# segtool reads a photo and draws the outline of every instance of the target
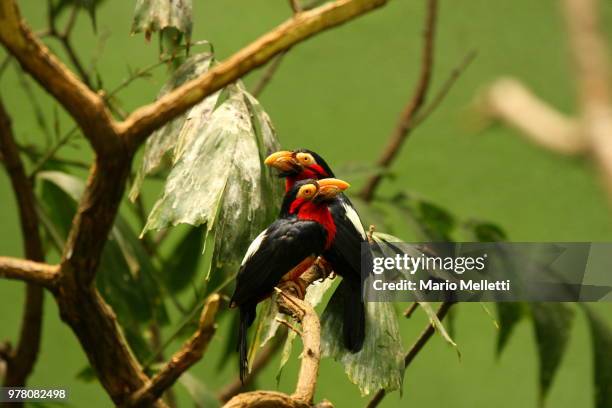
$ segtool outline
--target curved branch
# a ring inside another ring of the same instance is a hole
[[[194,80],[188,82],[149,105],[140,108],[134,112],[123,122],[118,125],[121,134],[125,136],[133,151],[147,138],[150,133],[203,99],[226,85],[233,82],[252,70],[264,64],[275,56],[318,33],[342,24],[369,11],[385,4],[388,0],[338,0],[312,10],[298,13],[292,18],[258,39],[229,58]]]
[[[495,81],[485,92],[479,104],[479,109],[486,116],[498,119],[517,129],[534,142],[548,149],[564,155],[572,155],[584,153],[588,150],[588,141],[583,136],[579,121],[564,115],[542,101],[520,82],[512,78],[502,78]]]
[[[59,266],[16,258],[0,256],[0,278],[4,278],[24,281],[25,282],[34,283],[49,289],[54,289],[58,282],[59,276]]]
[[[432,76],[435,32],[436,28],[437,10],[437,0],[428,0],[422,51],[421,68],[416,88],[410,100],[402,112],[398,122],[392,134],[377,163],[381,168],[388,168],[396,157],[414,125],[415,118],[424,104],[430,85]],[[374,174],[367,182],[359,194],[365,201],[371,201],[375,191],[382,179],[382,174]]]
[[[292,315],[301,323],[302,327],[300,334],[303,344],[302,360],[295,392],[290,396],[282,393],[270,391],[256,391],[239,394],[230,399],[223,408],[254,407],[280,407],[293,408],[312,407],[317,380],[321,354],[320,347],[320,324],[319,319],[313,307],[307,302],[287,293],[295,289],[300,290],[291,284],[286,291],[276,288],[278,294],[279,310]],[[318,263],[303,275],[308,275],[304,283],[309,284],[313,282],[319,269]],[[328,402],[325,406],[332,406]]]
[[[9,116],[0,99],[0,152],[3,158],[4,165],[9,175],[18,206],[20,223],[25,255],[31,261],[44,262],[44,253],[39,228],[39,222],[35,206],[35,200],[31,183],[26,174],[13,133]],[[25,302],[21,328],[17,346],[7,361],[7,372],[4,379],[4,385],[10,387],[20,387],[24,386],[35,365],[40,347],[44,294],[43,289],[40,285],[33,283],[28,283],[26,287]]]
[[[200,360],[216,330],[215,318],[220,304],[221,298],[219,294],[213,294],[207,299],[200,317],[199,326],[196,332],[155,376],[151,380],[145,387],[135,393],[127,405],[133,407],[141,407],[150,406],[151,402],[157,400],[167,389],[173,385],[178,378],[194,364]]]
[[[608,51],[610,47],[606,44],[605,36],[600,23],[599,2],[595,0],[565,0],[563,3],[569,37],[570,48],[574,63],[582,113],[582,120],[583,130],[590,147],[591,154],[600,171],[609,199],[612,200],[612,84],[610,78],[611,68]]]
[[[242,382],[238,376],[231,382],[224,387],[218,392],[217,397],[222,403],[225,403],[248,387],[262,370],[263,370],[272,359],[272,358],[282,347],[287,337],[287,331],[285,329],[281,335],[277,334],[264,348],[257,356],[249,372],[243,382]]]

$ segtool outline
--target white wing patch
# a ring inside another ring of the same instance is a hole
[[[360,219],[358,215],[353,207],[348,205],[347,203],[343,202],[342,205],[346,212],[348,218],[354,226],[355,228],[361,235],[364,239],[367,237],[365,231],[363,227]]]
[[[261,232],[253,241],[249,246],[245,255],[242,261],[241,266],[258,250],[265,237],[266,237],[267,229]]]

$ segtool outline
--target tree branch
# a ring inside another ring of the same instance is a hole
[[[435,332],[435,327],[433,323],[429,323],[409,350],[404,357],[404,367],[407,368],[433,335]],[[380,389],[371,399],[366,406],[366,408],[373,408],[377,406],[385,396],[387,392],[383,389]],[[454,303],[452,302],[443,302],[440,306],[437,312],[438,319],[442,321]]]
[[[243,382],[242,382],[238,376],[230,383],[228,384],[219,391],[217,398],[223,403],[227,402],[233,397],[241,392],[249,386],[257,376],[267,365],[271,361],[273,356],[281,349],[287,337],[286,335],[287,331],[283,330],[283,335],[278,335],[271,340],[257,356],[249,372]]]
[[[434,44],[437,14],[437,0],[428,0],[424,33],[420,75],[416,87],[411,99],[405,107],[401,114],[398,122],[390,137],[386,147],[384,149],[381,156],[377,162],[378,166],[384,168],[388,168],[394,160],[413,127],[415,117],[423,105],[425,101],[430,85],[433,65]],[[375,174],[368,180],[359,194],[366,201],[371,201],[375,191],[382,179],[381,174]]]
[[[115,404],[124,405],[132,395],[147,386],[150,381],[129,348],[112,310],[105,302],[95,287],[95,278],[102,251],[118,210],[125,188],[135,150],[152,131],[215,91],[239,78],[251,70],[263,64],[281,52],[319,32],[338,25],[386,3],[386,0],[339,0],[311,11],[302,13],[261,38],[199,78],[186,84],[152,104],[135,111],[124,123],[116,124],[105,106],[103,98],[89,89],[42,44],[22,21],[15,0],[0,1],[0,41],[30,74],[71,114],[96,152],[96,157],[63,251],[55,298],[62,318],[74,331],[100,381]],[[5,275],[17,276],[14,269],[6,268]],[[152,406],[164,406],[163,401],[152,402]]]
[[[30,181],[26,174],[12,130],[9,116],[0,99],[0,151],[2,155],[4,165],[9,175],[18,206],[21,230],[24,243],[24,252],[27,259],[38,262],[44,262],[44,253],[40,235],[38,218],[35,207],[34,195]],[[7,363],[7,370],[3,385],[10,387],[21,387],[25,385],[27,378],[33,370],[39,351],[42,326],[43,302],[44,298],[43,287],[36,283],[28,282],[26,289],[25,302],[19,339],[16,347]]]
[[[563,2],[569,36],[570,48],[573,57],[581,106],[583,131],[590,146],[592,156],[599,169],[610,199],[612,200],[612,87],[610,80],[611,72],[607,45],[599,23],[598,2],[594,0],[567,0]]]
[[[487,117],[496,118],[517,129],[532,141],[547,149],[566,155],[573,155],[583,153],[588,149],[588,144],[582,133],[580,124],[577,120],[565,116],[541,100],[521,83],[513,78],[503,78],[495,81],[484,93],[479,103],[478,109]]]
[[[319,366],[321,356],[320,347],[320,324],[319,319],[313,307],[307,302],[294,295],[297,291],[298,296],[303,297],[304,293],[302,286],[306,287],[318,279],[325,278],[329,272],[329,266],[319,257],[310,269],[302,274],[300,283],[296,284],[291,281],[287,281],[280,285],[281,289],[276,288],[278,295],[277,301],[281,312],[293,316],[303,326],[299,334],[302,339],[303,345],[302,360],[295,391],[291,396],[281,393],[270,391],[256,391],[239,394],[230,399],[223,408],[254,407],[283,407],[292,408],[313,406],[313,400],[317,382]],[[328,402],[324,402],[324,406],[332,406]]]
[[[48,15],[49,25],[49,30],[46,34],[58,40],[64,49],[70,61],[78,73],[83,82],[88,88],[92,89],[92,85],[89,76],[70,41],[70,37],[76,21],[80,8],[80,4],[75,4],[72,8],[68,21],[63,31],[59,32],[56,26],[56,22],[54,18],[51,14],[52,6],[48,6],[49,17]]]
[[[220,304],[221,298],[218,294],[213,294],[207,299],[200,317],[199,326],[196,332],[171,359],[151,380],[145,387],[135,393],[127,405],[133,407],[143,407],[148,406],[154,401],[160,398],[165,391],[174,384],[177,379],[195,363],[200,360],[212,337],[216,329],[215,319]]]
[[[79,125],[97,153],[111,153],[119,148],[120,141],[116,134],[112,118],[100,96],[92,91],[67,68],[59,60],[43,43],[38,40],[22,20],[17,6],[14,0],[0,1],[0,41],[20,63],[22,67],[32,75],[46,91],[53,95],[71,115]]]
[[[55,288],[59,279],[59,269],[58,265],[53,265],[16,258],[0,256],[0,278],[4,278],[23,281],[36,284],[51,289]]]
[[[196,79],[188,82],[149,105],[138,109],[119,125],[120,132],[127,140],[132,150],[138,147],[148,136],[153,131],[180,114],[206,97],[252,70],[264,64],[275,56],[304,40],[322,31],[339,25],[385,4],[387,0],[338,0],[312,10],[299,13],[292,18],[258,39]]]

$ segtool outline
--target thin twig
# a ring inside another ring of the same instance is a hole
[[[456,82],[478,55],[476,50],[471,50],[463,59],[458,66],[454,68],[449,76],[432,99],[416,116],[414,120],[414,127],[418,126],[430,116],[438,107],[446,97]]]
[[[274,319],[279,323],[285,326],[290,330],[301,336],[303,335],[302,331],[298,328],[293,325],[287,321],[283,319],[279,318]]]
[[[40,347],[42,329],[43,305],[44,296],[42,283],[34,280],[41,278],[49,288],[57,273],[56,267],[50,278],[47,270],[33,270],[34,264],[22,264],[30,268],[30,272],[8,268],[4,271],[0,270],[0,276],[5,276],[11,278],[31,278],[27,281],[24,310],[19,339],[16,347],[7,363],[7,370],[3,385],[11,387],[19,387],[24,386],[35,365]],[[10,118],[0,100],[0,149],[2,153],[4,165],[10,178],[18,206],[21,230],[24,242],[25,257],[32,261],[44,262],[44,252],[40,235],[38,218],[35,208],[34,195],[30,181],[27,177],[12,130]]]
[[[55,20],[51,13],[51,8],[49,8],[49,27],[46,34],[51,37],[59,41],[71,62],[84,83],[90,88],[92,87],[89,75],[85,69],[70,41],[70,37],[76,21],[79,12],[80,6],[76,3],[72,9],[67,23],[63,31],[59,32],[55,24]]]
[[[415,312],[419,305],[419,303],[417,302],[413,302],[410,307],[409,307],[404,311],[404,315],[406,318],[410,318],[414,312]]]
[[[75,126],[63,136],[52,146],[47,150],[44,154],[34,165],[30,173],[29,178],[32,179],[44,166],[48,161],[53,159],[56,153],[65,145],[70,142],[71,138],[77,133],[78,128]]]
[[[131,397],[126,405],[132,407],[148,407],[151,403],[155,401],[187,370],[195,363],[200,360],[212,337],[216,330],[215,318],[222,298],[217,294],[213,294],[207,298],[206,302],[200,317],[199,326],[196,332],[173,356],[169,361],[151,380],[145,387],[138,391]]]
[[[396,157],[414,125],[414,120],[425,101],[430,85],[433,67],[434,45],[437,15],[437,0],[428,0],[424,33],[421,66],[419,77],[415,90],[410,100],[402,112],[398,122],[390,137],[386,146],[376,164],[382,168],[388,168]],[[364,200],[368,202],[372,200],[375,191],[382,179],[382,174],[376,173],[368,180],[359,194]]]
[[[302,11],[302,8],[299,0],[289,0],[289,3],[291,8],[294,13],[295,14],[296,14]]]
[[[267,86],[271,80],[278,69],[284,57],[289,50],[286,50],[273,59],[273,60],[266,69],[254,87],[251,93],[256,98],[260,96],[263,91]]]
[[[404,357],[404,367],[407,368],[433,335],[435,332],[435,327],[433,323],[429,323],[420,335],[416,342],[412,346]],[[374,408],[380,403],[387,393],[384,389],[380,389],[371,399],[366,406],[366,408]],[[454,303],[452,302],[443,302],[436,313],[439,320],[442,321]]]

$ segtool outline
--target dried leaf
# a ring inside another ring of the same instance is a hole
[[[192,0],[137,0],[131,31],[133,33],[144,32],[147,39],[151,37],[151,33],[161,31],[166,28],[174,28],[184,34],[189,43],[192,31]]]

